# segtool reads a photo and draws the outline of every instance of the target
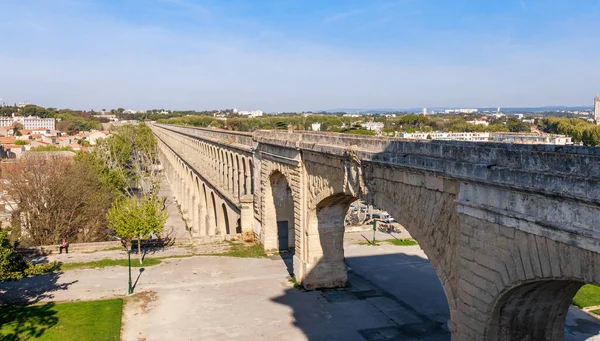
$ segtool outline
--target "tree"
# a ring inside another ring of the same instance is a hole
[[[21,134],[20,130],[24,129],[23,128],[23,125],[21,123],[15,122],[13,125],[13,135],[17,136],[21,136]]]
[[[129,185],[124,193],[132,197],[136,192],[141,191],[142,195],[157,195],[160,184],[160,174],[157,170],[158,158],[156,141],[151,129],[145,124],[127,125],[119,128],[111,137],[100,140],[95,149],[96,155],[105,162],[106,165],[122,178],[122,182]]]
[[[109,232],[107,228],[106,213],[115,195],[114,191],[100,180],[98,171],[89,164],[78,162],[61,155],[42,153],[34,153],[18,162],[2,165],[2,176],[4,180],[0,184],[0,189],[6,193],[2,200],[12,209],[13,226],[19,226],[23,239],[34,245],[57,244],[63,238],[79,242],[91,242],[105,240]]]
[[[55,263],[40,264],[34,265],[24,259],[22,255],[15,252],[19,244],[18,240],[13,242],[9,238],[10,229],[0,227],[0,281],[18,280],[28,275],[38,274],[49,271],[57,264]]]
[[[107,218],[110,228],[114,230],[118,236],[124,240],[130,245],[133,239],[137,239],[138,243],[138,253],[140,264],[142,264],[141,244],[141,240],[147,238],[152,234],[160,234],[164,227],[168,214],[167,212],[162,210],[162,205],[156,196],[145,196],[140,198],[136,197],[130,197],[115,201],[107,214]]]

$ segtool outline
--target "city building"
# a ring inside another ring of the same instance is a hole
[[[482,142],[488,142],[490,139],[490,133],[486,132],[422,132],[410,133],[400,132],[398,137],[409,139],[418,139],[425,140],[423,139],[442,140],[471,141]]]
[[[33,130],[43,128],[51,130],[55,130],[55,118],[41,118],[34,116],[30,116],[28,117],[23,117],[18,120],[23,126],[24,129],[29,130]]]
[[[96,145],[98,140],[101,139],[108,137],[110,134],[109,132],[105,131],[92,130],[87,137],[84,138],[91,143],[89,144],[92,145]]]
[[[427,113],[427,108],[423,108],[423,115],[425,115],[426,116],[428,112]]]
[[[53,130],[55,130],[55,118],[40,118],[36,116],[30,116],[26,117],[13,115],[12,117],[0,117],[0,127],[7,127],[14,126],[14,122],[19,123],[23,126],[23,129],[30,130],[34,130],[42,128]]]
[[[238,111],[237,113],[242,116],[247,116],[250,118],[258,117],[263,116],[263,111],[261,110],[256,110],[252,111]]]
[[[311,129],[314,131],[320,131],[321,129],[321,123],[312,123],[311,125]]]
[[[490,133],[491,141],[494,142],[504,143],[525,144],[544,144],[565,145],[569,145],[573,144],[571,137],[566,136],[562,135],[535,134],[517,133]]]
[[[594,100],[594,119],[597,125],[600,125],[600,95],[597,95]]]
[[[368,122],[360,124],[362,127],[368,129],[366,130],[377,131],[375,132],[381,133],[384,127],[384,123],[382,122]]]
[[[573,144],[571,138],[563,135],[534,134],[518,133],[499,133],[477,132],[423,132],[411,133],[399,132],[398,137],[409,139],[415,139],[424,140],[428,139],[435,140],[448,140],[459,141],[482,142],[492,142],[518,144],[544,144],[567,145]]]
[[[8,127],[13,125],[13,121],[14,122],[12,117],[0,117],[0,127]]]
[[[445,110],[446,115],[447,114],[456,113],[466,114],[470,114],[478,112],[478,109],[470,108],[462,108],[460,109],[453,109]]]
[[[488,126],[489,124],[490,123],[485,120],[474,120],[470,121],[466,121],[466,123],[475,125],[479,125]]]

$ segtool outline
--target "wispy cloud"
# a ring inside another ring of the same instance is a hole
[[[43,25],[38,22],[29,20],[28,20],[24,22],[26,23],[25,24],[29,26],[35,30],[40,33],[44,33],[48,32],[48,29]]]
[[[343,12],[339,12],[332,15],[324,19],[322,22],[324,24],[330,23],[346,19],[346,18],[360,14],[363,11],[359,9],[354,9],[349,11]]]
[[[186,12],[191,15],[198,15],[207,18],[211,17],[211,11],[206,7],[197,3],[191,1],[185,0],[161,0],[161,2],[176,7]]]
[[[526,0],[519,0],[519,5],[520,3],[521,8],[526,9],[527,9],[527,5]]]

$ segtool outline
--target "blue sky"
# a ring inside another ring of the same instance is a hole
[[[235,108],[274,111],[349,108],[475,107],[565,105],[588,105],[600,89],[600,0],[368,0],[320,0],[212,0],[208,1],[178,0],[0,0],[0,95],[8,103],[27,101],[46,106],[91,109],[119,107],[138,109],[158,108],[191,109]]]

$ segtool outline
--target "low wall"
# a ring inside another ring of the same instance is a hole
[[[81,243],[73,243],[69,244],[69,252],[88,253],[98,251],[102,251],[109,248],[119,247],[123,246],[120,241],[109,241],[105,242]],[[45,255],[59,252],[59,243],[54,245],[46,245],[34,247],[24,248],[17,249],[17,252],[25,254],[40,254]]]
[[[203,236],[193,237],[192,239],[194,244],[208,244],[217,243],[225,241],[232,241],[241,240],[242,234],[236,234],[232,235],[223,235]]]

